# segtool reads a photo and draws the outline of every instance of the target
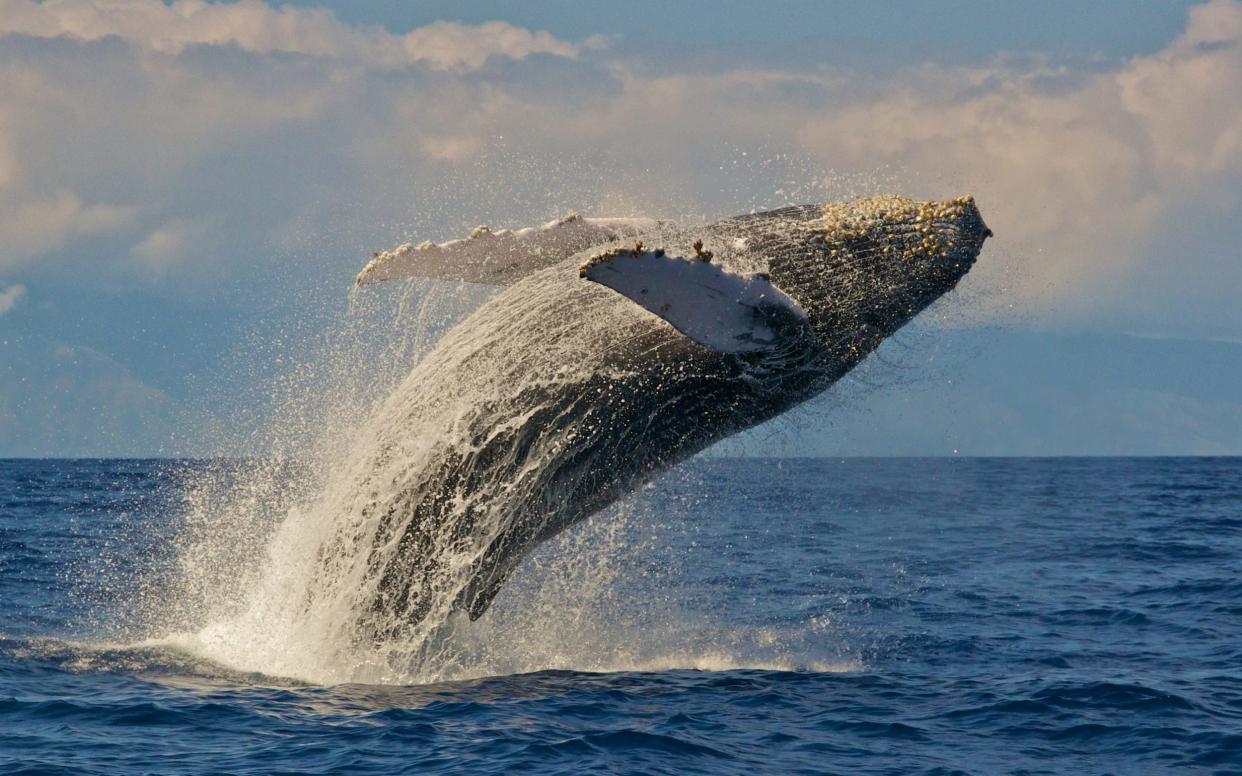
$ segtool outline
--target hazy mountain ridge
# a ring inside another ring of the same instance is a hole
[[[837,389],[803,409],[715,449],[720,455],[1242,455],[1242,343],[996,329],[903,332]],[[67,344],[33,334],[0,336],[0,457],[139,457],[182,454],[189,451],[228,455],[236,451],[216,450],[202,432],[209,426],[191,410],[201,397],[180,395],[140,379],[118,359],[91,347]]]
[[[844,386],[777,428],[759,431],[728,452],[733,455],[756,447],[786,454],[811,455],[1242,455],[1242,394],[1236,389],[1242,374],[1242,344],[1081,333],[1074,334],[1002,329],[968,329],[900,335]]]
[[[177,452],[174,441],[187,425],[187,412],[179,401],[162,390],[141,381],[121,363],[94,348],[67,344],[36,336],[13,336],[0,339],[0,457],[142,457],[164,455]]]

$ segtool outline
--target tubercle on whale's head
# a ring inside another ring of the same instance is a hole
[[[983,221],[973,197],[966,195],[947,200],[917,202],[907,197],[896,195],[885,195],[842,203],[824,205],[822,219],[812,223],[811,229],[822,231],[824,241],[839,252],[861,251],[903,261],[917,273],[925,269],[947,274],[960,270],[963,275],[974,263],[985,239],[993,234]]]
[[[941,201],[916,201],[900,195],[885,195],[825,205],[817,217],[802,223],[797,249],[770,260],[771,280],[794,298],[806,311],[824,347],[833,350],[835,358],[860,359],[881,341],[945,293],[954,288],[975,263],[985,240],[993,234],[984,222],[973,197],[963,196]]]

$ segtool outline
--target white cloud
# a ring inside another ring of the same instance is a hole
[[[1169,47],[1153,56],[1136,59],[1116,74],[1114,84],[1120,109],[1142,124],[1154,164],[1161,173],[1186,180],[1242,170],[1242,4],[1232,0],[1216,0],[1206,5],[1192,8],[1187,31]]]
[[[192,258],[201,258],[210,242],[210,229],[206,220],[181,217],[176,217],[163,222],[130,249],[130,256],[142,276],[151,281],[161,280]]]
[[[1187,29],[1176,43],[1175,48],[1189,49],[1204,44],[1231,43],[1242,39],[1242,16],[1237,3],[1232,0],[1209,0],[1209,2],[1190,8]]]
[[[418,94],[398,95],[391,108],[411,143],[374,142],[396,167],[412,165],[411,152],[456,163],[451,173],[458,176],[502,134],[506,144],[535,159],[606,158],[623,172],[611,179],[612,197],[662,216],[695,207],[695,199],[735,184],[726,178],[742,152],[803,155],[801,197],[818,193],[808,182],[823,175],[848,181],[841,188],[856,188],[857,175],[927,198],[973,192],[997,235],[970,284],[987,292],[978,302],[990,314],[1008,315],[1012,305],[1024,315],[1080,317],[1114,313],[1157,291],[1133,286],[1141,265],[1168,260],[1151,252],[1155,237],[1184,228],[1179,215],[1187,208],[1227,211],[1242,181],[1242,2],[1218,0],[1193,10],[1186,33],[1159,52],[1091,70],[1055,64],[1002,62],[970,69],[929,65],[901,72],[886,82],[804,72],[740,70],[711,73],[653,72],[615,64],[618,87],[607,100],[536,102],[500,89],[487,90],[484,99],[456,106],[456,120],[439,129],[438,112]],[[1201,236],[1186,234],[1188,262]],[[781,204],[759,197],[753,206]],[[599,175],[589,168],[568,175]],[[532,163],[531,178],[544,174]]]
[[[5,114],[0,111],[0,196],[8,189],[17,185],[19,178],[18,151],[15,142],[11,136],[8,128],[5,124]]]
[[[1159,52],[1107,65],[1003,60],[968,69],[928,64],[883,77],[788,68],[685,72],[675,62],[627,64],[623,52],[597,52],[598,37],[575,44],[498,21],[473,27],[442,21],[401,34],[341,23],[329,11],[241,3],[0,0],[0,31],[23,34],[0,48],[0,269],[14,267],[103,233],[134,238],[98,264],[132,273],[136,265],[157,280],[209,262],[223,267],[205,281],[257,270],[248,263],[272,260],[271,239],[308,247],[306,270],[324,273],[391,240],[451,237],[479,220],[548,218],[566,209],[616,209],[664,216],[781,204],[784,196],[811,199],[844,189],[899,188],[919,197],[974,192],[997,236],[971,282],[1000,288],[991,301],[1051,314],[1133,308],[1133,297],[1160,293],[1137,286],[1164,257],[1153,255],[1154,238],[1185,231],[1186,262],[1205,244],[1178,218],[1188,210],[1215,210],[1225,223],[1242,190],[1242,1],[1217,0],[1192,9],[1184,33]],[[518,62],[537,52],[558,56],[549,68]],[[482,68],[490,57],[507,58],[506,68]]]
[[[544,31],[535,32],[500,21],[490,21],[474,27],[454,22],[438,21],[424,27],[418,28],[400,37],[399,54],[392,42],[385,41],[384,59],[395,63],[425,61],[441,68],[480,68],[490,56],[501,56],[513,59],[522,59],[532,54],[543,53],[572,58],[577,56],[580,47],[560,40]],[[594,47],[594,38],[585,45]]]
[[[3,315],[11,311],[26,293],[26,287],[20,284],[16,284],[6,289],[0,290],[0,315]]]
[[[176,257],[184,253],[191,243],[190,226],[188,222],[182,219],[175,219],[157,228],[131,249],[131,254],[156,268],[162,268],[175,261]]]
[[[87,204],[74,192],[63,190],[48,198],[13,202],[6,205],[0,200],[0,269],[11,268],[41,254],[61,249],[71,240],[95,236],[123,229],[133,223],[138,211],[137,207],[102,204]]]
[[[1035,73],[1000,66],[976,71],[926,68],[871,98],[802,119],[799,132],[804,148],[838,165],[893,165],[926,184],[950,183],[974,192],[998,237],[993,246],[1014,245],[1026,266],[991,279],[1010,288],[1000,301],[1024,301],[1074,310],[1115,304],[1132,289],[1125,282],[1138,263],[1153,260],[1145,248],[1156,234],[1179,228],[1176,215],[1186,207],[1220,208],[1220,191],[1242,183],[1242,2],[1218,0],[1192,10],[1187,32],[1163,50],[1091,76],[1071,71]],[[986,261],[978,271],[990,274]]]
[[[352,26],[339,22],[329,9],[274,8],[258,0],[241,0],[235,3],[211,3],[200,0],[179,0],[167,5],[159,0],[49,0],[41,4],[32,0],[0,0],[0,32],[45,37],[67,36],[89,41],[115,36],[162,53],[176,55],[191,45],[232,46],[254,53],[290,53],[354,60],[379,67],[401,67],[419,63],[443,70],[476,69],[493,56],[519,60],[538,53],[574,58],[582,48],[597,48],[601,39],[594,37],[580,44],[568,43],[544,31],[532,31],[497,20],[473,26],[442,20],[397,36],[377,26]]]

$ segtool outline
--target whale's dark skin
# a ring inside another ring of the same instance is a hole
[[[782,334],[778,343],[763,353],[725,353],[700,344],[623,295],[583,277],[582,264],[612,245],[592,248],[528,275],[491,299],[451,331],[414,370],[377,418],[374,450],[358,478],[359,510],[370,543],[363,591],[362,634],[389,639],[458,608],[477,618],[485,612],[507,575],[537,544],[612,504],[658,473],[726,437],[763,422],[824,391],[915,315],[954,286],[972,266],[989,232],[971,198],[928,203],[885,197],[827,206],[792,207],[730,219],[709,226],[645,237],[673,254],[694,256],[690,243],[701,239],[726,265],[765,266],[768,277],[806,312],[805,320],[776,314],[771,325]]]

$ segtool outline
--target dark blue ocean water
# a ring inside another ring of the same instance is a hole
[[[118,637],[140,581],[168,564],[177,544],[180,482],[206,464],[128,461],[0,461],[0,773],[958,773],[1242,773],[1242,459],[891,460],[705,460],[643,492],[625,526],[635,541],[608,544],[622,572],[608,601],[618,619],[639,622],[650,607],[713,621],[718,633],[751,634],[723,644],[720,671],[681,667],[606,672],[549,670],[422,685],[314,685],[232,670],[158,642],[128,643]],[[523,569],[496,604],[511,617],[533,572]],[[668,654],[677,654],[677,630],[658,634]],[[582,544],[560,544],[548,552],[583,552]],[[705,651],[700,630],[684,654]],[[638,644],[647,637],[636,626],[624,636]],[[711,667],[703,654],[683,664]]]

